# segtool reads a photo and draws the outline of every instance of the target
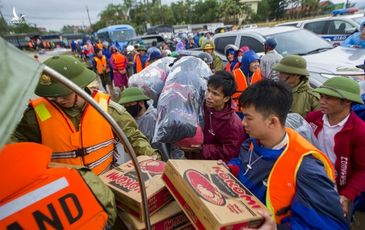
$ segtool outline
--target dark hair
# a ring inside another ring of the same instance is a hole
[[[157,41],[152,41],[152,47],[156,47],[157,45]]]
[[[208,81],[208,86],[210,86],[216,89],[222,88],[225,97],[226,96],[232,96],[233,92],[234,94],[236,90],[236,84],[233,76],[231,73],[224,71],[218,71],[213,75],[212,75]]]
[[[239,107],[245,106],[244,107],[254,106],[256,111],[257,111],[266,117],[270,115],[274,114],[278,116],[282,125],[285,125],[286,118],[288,114],[292,104],[293,99],[291,90],[289,86],[285,83],[280,81],[276,81],[268,79],[264,79],[254,84],[249,87],[240,95],[239,100]]]

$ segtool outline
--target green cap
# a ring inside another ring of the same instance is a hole
[[[359,84],[355,81],[351,79],[344,77],[333,77],[325,82],[323,85],[318,88],[314,89],[314,92],[318,92],[317,93],[335,97],[337,98],[344,99],[358,103],[363,104],[364,104],[361,98],[360,93],[360,88]]]
[[[139,45],[137,49],[137,51],[147,51],[146,47],[143,45]]]
[[[59,56],[55,56],[48,59],[43,63],[48,66],[63,75],[74,83],[82,88],[84,88],[89,84],[96,78],[96,74],[92,71],[88,69],[78,60],[74,57],[69,55],[63,55]],[[49,76],[45,73],[42,73],[41,77],[35,90],[35,94],[39,96],[46,97],[51,97],[66,96],[73,91],[62,84],[54,80]]]
[[[303,76],[309,76],[309,73],[306,68],[307,68],[306,60],[302,57],[297,55],[289,55],[281,59],[280,63],[274,66],[273,69],[274,70],[285,73],[291,74],[295,74]]]
[[[142,89],[135,87],[129,87],[131,88],[127,88],[122,91],[121,99],[119,100],[119,104],[125,104],[127,103],[140,101],[149,100],[150,98],[145,95]]]

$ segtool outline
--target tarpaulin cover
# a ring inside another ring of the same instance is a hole
[[[20,120],[29,99],[34,97],[34,90],[37,84],[42,71],[44,67],[44,65],[37,62],[27,55],[0,37],[0,99],[1,103],[0,110],[0,119],[1,123],[0,128],[0,148],[7,142]]]

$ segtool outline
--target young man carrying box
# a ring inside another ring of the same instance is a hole
[[[285,127],[285,121],[292,103],[292,96],[290,88],[285,84],[271,80],[263,80],[251,86],[240,96],[239,101],[244,117],[242,123],[246,131],[251,137],[242,144],[239,157],[231,160],[228,165],[233,173],[247,188],[269,208],[278,228],[307,229],[348,229],[341,207],[338,194],[334,188],[334,172],[332,164],[326,156],[293,130]]]

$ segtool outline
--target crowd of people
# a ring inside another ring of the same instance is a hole
[[[210,67],[212,74],[207,82],[207,88],[202,106],[204,113],[203,144],[180,148],[184,153],[181,158],[208,160],[219,160],[259,199],[266,205],[270,213],[262,213],[266,218],[261,229],[349,229],[354,212],[361,209],[363,204],[362,195],[365,191],[365,146],[362,142],[362,135],[365,131],[364,117],[359,117],[363,102],[359,84],[352,79],[334,76],[317,89],[311,88],[305,59],[296,55],[281,56],[274,50],[277,44],[274,38],[268,38],[264,45],[265,55],[261,58],[247,46],[239,48],[229,44],[225,50],[228,63],[224,67],[222,60],[214,54],[215,47],[208,32],[208,36],[197,36],[177,42],[176,50],[201,46],[204,52],[198,56]],[[87,43],[82,54],[92,62],[92,71],[71,55],[56,56],[48,59],[43,63],[59,72],[85,90],[114,118],[126,134],[137,155],[149,155],[161,159],[171,158],[164,143],[152,143],[157,117],[156,107],[142,89],[128,86],[129,77],[144,70],[149,65],[160,58],[168,56],[179,58],[177,52],[171,52],[167,44],[158,48],[154,42],[148,50],[143,45],[129,46],[122,51],[107,42],[99,41],[95,44]],[[45,156],[33,156],[46,162],[50,161],[84,167],[84,173],[67,172],[69,177],[80,179],[88,169],[98,176],[116,164],[118,155],[115,151],[115,138],[111,126],[79,96],[43,73],[35,92],[40,97],[31,101],[12,137],[11,142],[35,142],[43,145],[30,145],[29,149],[38,150]],[[96,192],[86,179],[89,188],[84,190],[94,202],[87,211],[94,215],[102,206],[104,210],[100,222],[109,227],[113,226],[116,216],[114,196],[100,185],[102,192]],[[25,151],[11,143],[3,152]],[[97,77],[101,79],[102,87],[90,87]],[[288,125],[287,116],[299,116]],[[44,166],[49,174],[54,174],[53,169]],[[114,98],[115,86],[121,94]]]

